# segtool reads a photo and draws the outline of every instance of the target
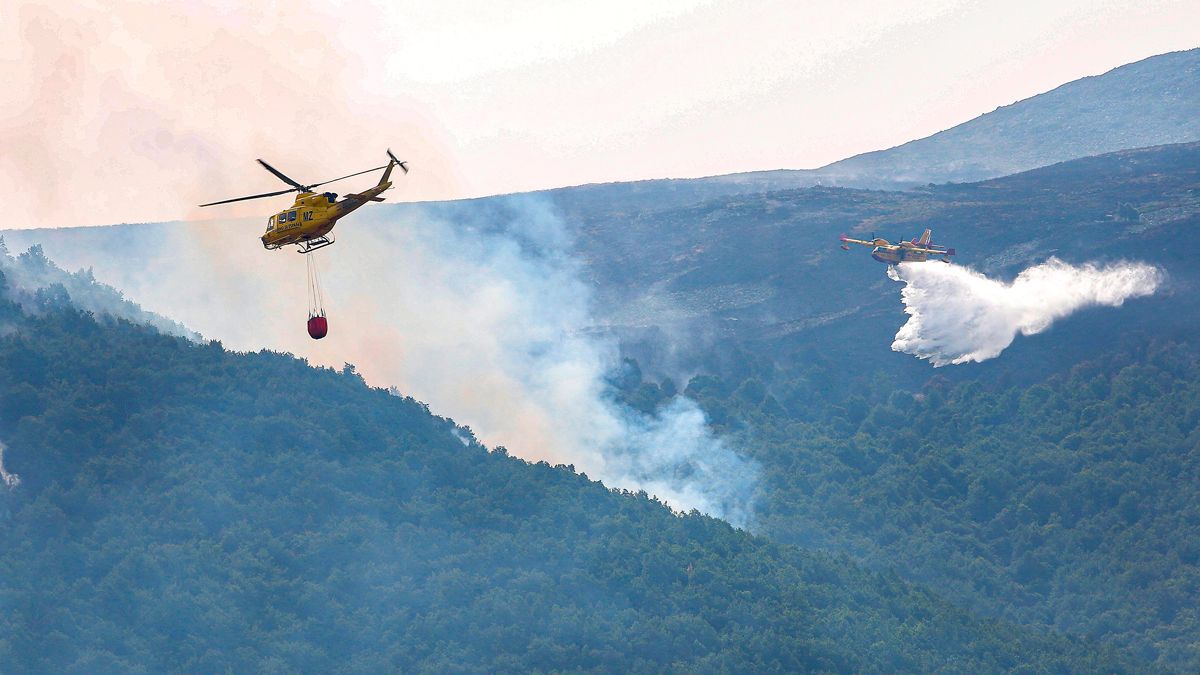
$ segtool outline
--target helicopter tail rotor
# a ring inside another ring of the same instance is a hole
[[[409,170],[406,164],[406,161],[401,161],[394,155],[390,149],[387,149],[387,154],[391,160],[393,162],[401,168],[405,174],[409,173]]]

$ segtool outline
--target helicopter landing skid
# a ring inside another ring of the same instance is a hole
[[[322,236],[316,238],[302,241],[297,243],[299,253],[304,254],[310,253],[316,250],[333,244],[334,240],[326,236]]]

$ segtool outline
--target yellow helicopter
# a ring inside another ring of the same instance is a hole
[[[406,163],[397,159],[390,149],[386,151],[390,161],[385,165],[310,185],[303,185],[285,175],[261,159],[257,160],[260,165],[278,178],[293,187],[286,190],[224,200],[200,205],[204,207],[298,192],[292,207],[269,217],[265,234],[261,238],[265,248],[271,250],[294,244],[298,246],[300,253],[308,253],[332,244],[333,240],[329,235],[338,220],[371,201],[383,201],[381,193],[392,187],[390,180],[392,169],[398,165],[406,175],[409,170]],[[344,195],[341,201],[337,200],[338,194],[331,192],[315,193],[313,188],[370,172],[385,169],[377,185],[357,193]]]

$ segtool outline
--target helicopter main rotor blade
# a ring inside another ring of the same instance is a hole
[[[258,163],[278,178],[284,182],[303,192],[308,191],[309,187],[300,184],[283,174],[263,160],[261,159],[257,159]]]
[[[288,189],[275,192],[261,194],[230,199],[204,204],[200,205],[200,207],[204,207],[241,201],[281,195],[296,191],[293,189]]]
[[[309,189],[348,178],[386,168],[387,164],[383,166],[374,168],[354,173],[337,178],[328,180],[308,186]]]

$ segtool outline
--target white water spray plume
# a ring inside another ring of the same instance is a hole
[[[18,475],[8,472],[5,468],[3,462],[5,448],[4,444],[0,444],[0,484],[10,489],[16,488],[20,483],[20,479]]]
[[[1089,264],[1075,266],[1052,257],[1047,262],[1025,269],[1010,283],[990,279],[982,274],[961,266],[926,263],[903,263],[888,270],[889,278],[905,283],[901,296],[909,319],[896,334],[891,349],[929,360],[935,367],[988,360],[997,356],[1012,343],[1018,333],[1028,336],[1043,332],[1055,321],[1088,306],[1121,306],[1126,299],[1150,295],[1156,291],[1163,281],[1163,273],[1156,267],[1142,263],[1121,262],[1105,266]]]

